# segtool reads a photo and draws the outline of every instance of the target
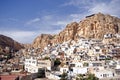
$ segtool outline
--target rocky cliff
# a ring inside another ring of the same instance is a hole
[[[19,43],[15,41],[11,38],[0,34],[0,48],[4,49],[6,47],[13,48],[14,50],[18,50],[24,47]]]
[[[33,46],[36,47],[42,47],[42,48],[49,44],[50,44],[53,39],[53,36],[49,34],[42,34],[36,38],[33,43]]]
[[[33,47],[38,47],[38,46],[42,48],[49,44],[50,43],[61,43],[65,41],[72,40],[77,40],[79,37],[90,38],[103,39],[103,36],[106,34],[113,33],[111,34],[116,34],[116,33],[120,34],[120,19],[116,17],[112,16],[111,16],[107,14],[97,13],[99,14],[94,14],[87,16],[86,17],[86,18],[77,23],[78,22],[73,22],[69,24],[67,24],[66,28],[58,34],[54,35],[47,34],[43,34],[39,36],[35,39],[33,43]]]

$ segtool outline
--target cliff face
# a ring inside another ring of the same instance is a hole
[[[35,39],[32,45],[34,46],[32,47],[39,47],[43,48],[49,44],[60,43],[65,42],[63,41],[74,40],[75,38],[75,37],[77,30],[78,23],[77,22],[73,22],[73,23],[67,25],[65,29],[58,34],[57,35],[43,34],[42,34],[36,38]]]
[[[3,35],[0,35],[0,48],[4,49],[5,47],[9,47],[15,49],[13,50],[18,50],[24,47],[19,43],[15,41],[11,38]]]
[[[59,42],[57,43],[61,43],[65,41],[71,40],[75,40],[76,38],[77,29],[79,24],[77,22],[73,22],[69,24],[68,24],[64,30],[62,31],[57,35],[56,34],[54,41],[53,39],[53,44],[55,41],[55,43]]]
[[[48,34],[44,35],[43,34],[35,39],[33,43],[33,47],[38,47],[38,46],[42,48],[49,44],[50,43],[61,43],[65,41],[72,40],[77,40],[79,37],[90,38],[103,39],[104,34],[113,33],[111,34],[116,34],[116,33],[120,34],[120,19],[109,15],[101,14],[103,13],[97,13],[99,14],[95,14],[88,16],[86,16],[86,18],[78,23],[77,22],[73,22],[67,25],[65,29],[58,34],[53,36],[53,35]]]
[[[77,35],[82,36],[86,38],[95,38],[102,39],[104,34],[110,33],[115,34],[116,33],[120,33],[120,19],[109,15],[105,15],[100,13],[96,14],[95,14],[86,18],[87,19],[83,20],[80,22],[79,23],[77,31]]]
[[[33,43],[33,47],[42,47],[42,48],[51,43],[51,42],[53,38],[53,36],[49,34],[42,34],[36,38]]]

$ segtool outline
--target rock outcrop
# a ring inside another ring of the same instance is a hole
[[[36,47],[42,47],[42,48],[51,43],[51,42],[53,38],[53,36],[49,34],[42,34],[36,38],[33,43],[33,46]]]
[[[86,38],[95,38],[102,39],[104,35],[105,34],[109,34],[110,33],[115,34],[116,33],[120,33],[120,19],[109,15],[105,15],[100,13],[96,14],[93,15],[88,17],[80,22],[79,23],[77,31],[77,35],[82,36]]]
[[[81,37],[88,38],[103,39],[103,36],[106,34],[116,34],[116,33],[120,34],[120,19],[116,17],[112,16],[111,16],[107,14],[97,13],[99,14],[93,14],[89,16],[85,16],[87,17],[85,19],[80,21],[79,23],[75,22],[73,22],[67,25],[65,29],[58,34],[54,35],[47,34],[43,34],[39,36],[35,39],[33,43],[33,47],[40,47],[42,48],[46,46],[50,43],[54,43],[53,44],[57,43],[61,43],[65,41],[72,40],[76,40],[80,38]]]

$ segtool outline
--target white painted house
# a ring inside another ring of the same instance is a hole
[[[39,60],[35,58],[31,57],[32,58],[26,58],[24,63],[25,65],[25,70],[31,73],[37,73],[39,68],[45,68],[49,70],[51,70],[52,64],[50,60]]]
[[[96,74],[94,75],[100,79],[107,78],[113,78],[115,75],[115,73],[110,70],[101,70],[99,71],[95,71],[92,73]]]
[[[74,67],[72,68],[73,70],[73,74],[86,74],[88,70],[88,68],[86,67]]]
[[[88,71],[88,67],[84,67],[82,62],[73,62],[69,65],[71,65],[71,70],[72,74],[76,75],[77,74],[86,74]]]
[[[24,63],[25,65],[25,70],[32,73],[37,73],[38,71],[37,64],[37,60],[35,58],[31,57],[32,58],[26,58]]]

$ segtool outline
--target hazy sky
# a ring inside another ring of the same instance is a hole
[[[120,17],[120,0],[0,0],[0,34],[2,34],[11,37],[19,42],[24,43],[28,43],[32,42],[34,38],[42,33],[50,33],[52,34],[57,33],[65,28],[66,24],[67,24],[73,21],[77,21],[78,22],[86,16],[91,14],[101,12],[107,14],[113,15],[117,17]]]

